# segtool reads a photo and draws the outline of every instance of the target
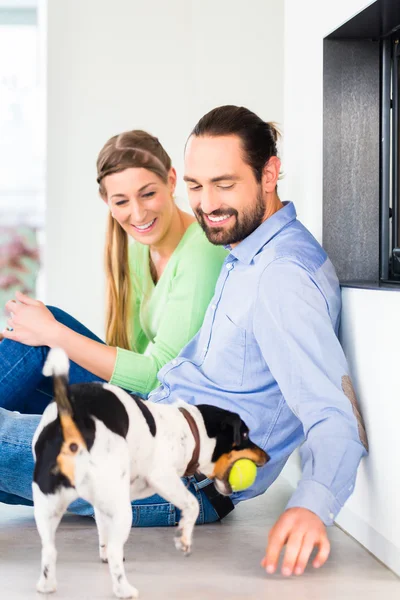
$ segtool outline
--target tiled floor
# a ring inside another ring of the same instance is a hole
[[[282,600],[394,600],[400,599],[400,580],[377,561],[356,542],[336,527],[329,530],[333,550],[328,563],[318,571],[310,567],[302,577],[285,578],[280,575],[267,576],[259,565],[263,552],[268,531],[283,508],[292,489],[281,479],[263,496],[241,505],[221,523],[196,528],[192,555],[188,559],[176,551],[173,544],[173,529],[134,529],[126,546],[126,570],[131,584],[137,587],[143,600],[219,600],[224,599],[259,600],[263,599]],[[112,598],[111,585],[107,566],[100,563],[97,556],[97,538],[94,521],[67,515],[60,526],[57,537],[58,557],[58,591],[51,597],[55,600],[95,600]],[[39,539],[35,526],[31,509],[0,505],[0,598],[6,600],[39,600],[44,597],[35,592],[35,584],[39,571]]]

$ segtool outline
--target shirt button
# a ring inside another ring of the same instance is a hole
[[[331,519],[334,519],[334,514],[331,512],[330,511],[329,516]]]
[[[174,359],[170,362],[172,362],[172,365],[176,365],[178,361],[176,360],[178,359]]]
[[[226,266],[227,269],[230,270],[233,268],[233,264],[230,262],[231,263],[227,263]]]
[[[211,309],[214,310],[216,309],[216,305],[214,303],[212,306],[211,304]]]

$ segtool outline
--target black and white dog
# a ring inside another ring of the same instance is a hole
[[[61,349],[52,349],[49,354],[43,371],[46,376],[53,376],[55,401],[46,408],[33,440],[33,453],[36,460],[33,485],[34,515],[42,543],[42,565],[37,590],[43,593],[53,592],[56,588],[56,559],[55,534],[59,523],[69,504],[79,497],[93,504],[99,538],[100,558],[109,565],[115,595],[120,598],[137,597],[138,591],[127,582],[123,562],[123,549],[131,528],[132,518],[131,501],[157,493],[180,509],[182,515],[175,540],[176,547],[186,553],[190,551],[194,526],[199,512],[198,502],[182,482],[181,477],[198,471],[212,479],[219,492],[226,495],[232,492],[228,480],[230,470],[234,462],[240,458],[250,458],[258,466],[264,465],[269,458],[264,451],[250,441],[248,428],[238,415],[212,406],[204,405],[193,406],[180,402],[173,405],[163,405],[141,400],[110,384],[82,384],[68,385],[69,359]]]

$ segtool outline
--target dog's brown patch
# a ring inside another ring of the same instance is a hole
[[[216,478],[221,480],[225,480],[227,479],[232,466],[237,460],[245,458],[249,459],[255,463],[259,467],[264,465],[269,458],[265,452],[258,448],[247,448],[242,450],[236,451],[236,450],[226,454],[223,454],[216,462],[214,466],[214,470],[211,478]]]
[[[88,449],[82,435],[76,425],[72,418],[69,414],[60,414],[60,420],[63,433],[64,441],[57,459],[57,464],[61,473],[70,480],[71,485],[75,486],[75,458],[81,449]]]
[[[368,441],[365,428],[363,419],[361,413],[360,413],[357,399],[352,382],[349,376],[346,375],[342,377],[342,388],[344,393],[349,400],[352,406],[353,412],[355,416],[357,421],[359,437],[361,442],[368,452]]]

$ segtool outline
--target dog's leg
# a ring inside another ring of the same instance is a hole
[[[138,591],[129,584],[125,574],[124,563],[124,545],[128,539],[132,523],[132,510],[130,498],[129,453],[128,444],[118,436],[114,441],[117,445],[117,451],[113,454],[108,454],[106,459],[102,463],[101,474],[92,479],[92,503],[95,508],[96,520],[98,527],[100,545],[105,547],[100,549],[101,559],[108,559],[109,568],[113,584],[114,594],[119,598],[138,598]]]
[[[129,499],[121,500],[121,496],[116,491],[115,501],[106,504],[102,501],[101,507],[96,507],[96,520],[99,526],[100,556],[103,560],[108,560],[109,568],[113,584],[113,590],[115,595],[119,598],[138,598],[138,592],[134,587],[130,585],[125,575],[124,562],[124,545],[128,538],[132,524],[132,508]],[[102,543],[106,544],[103,550],[101,547]]]
[[[48,495],[43,494],[37,484],[33,483],[32,487],[34,504],[34,515],[38,531],[41,537],[42,547],[41,574],[36,586],[38,591],[42,593],[48,593],[56,591],[56,562],[57,554],[55,544],[55,534],[60,521],[68,506],[72,501],[76,499],[77,495],[73,488],[62,488],[54,494]]]
[[[175,545],[177,549],[182,551],[185,555],[189,555],[191,550],[193,531],[199,512],[199,504],[196,498],[188,490],[174,471],[168,472],[165,471],[161,472],[153,472],[149,478],[157,493],[181,510],[181,518],[178,527],[178,534],[175,538]]]
[[[108,528],[107,519],[105,519],[103,514],[95,508],[94,510],[95,514],[95,519],[98,531],[99,543],[99,552],[100,560],[104,563],[108,563],[107,547],[108,545]],[[125,557],[124,560],[125,563]]]
[[[107,551],[108,539],[108,520],[100,510],[94,508],[96,525],[97,525],[99,541],[99,555],[102,562],[107,563],[108,561]]]

